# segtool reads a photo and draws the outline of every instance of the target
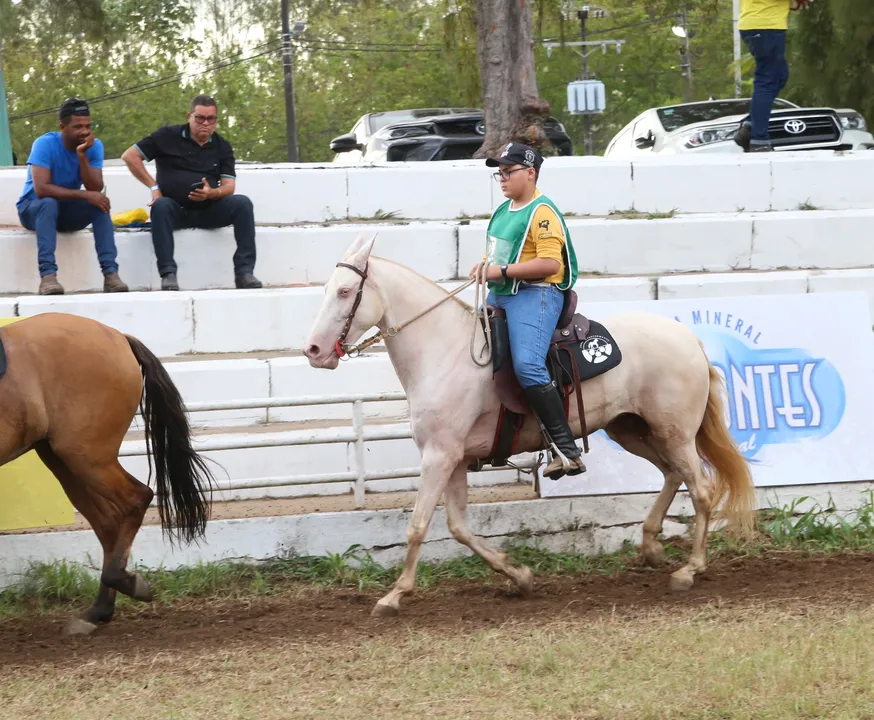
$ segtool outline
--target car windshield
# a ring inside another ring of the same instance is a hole
[[[421,118],[442,115],[474,113],[481,112],[480,110],[473,108],[427,108],[423,109],[403,110],[374,113],[369,116],[370,132],[374,133],[386,126],[390,124],[414,121]]]
[[[736,99],[674,106],[657,109],[657,113],[660,121],[667,132],[671,132],[681,127],[692,124],[702,122],[716,121],[723,117],[748,113],[750,108],[750,99]],[[774,108],[792,108],[793,104],[777,98],[774,103]]]

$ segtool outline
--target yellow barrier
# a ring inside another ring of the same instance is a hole
[[[56,478],[42,462],[34,450],[0,468],[0,530],[10,530],[74,524],[75,520],[73,508]],[[9,324],[21,318],[0,318],[0,326]]]

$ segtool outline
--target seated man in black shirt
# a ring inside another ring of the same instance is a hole
[[[151,207],[152,238],[163,290],[178,290],[177,267],[174,258],[173,230],[184,228],[218,228],[233,224],[237,250],[233,257],[236,288],[261,288],[262,284],[253,274],[256,256],[254,210],[248,197],[235,194],[235,160],[231,144],[216,132],[217,108],[214,98],[201,95],[192,100],[187,124],[162,127],[126,150],[121,156],[134,177],[150,188],[152,194]],[[157,183],[151,176],[143,163],[152,159],[156,161]]]

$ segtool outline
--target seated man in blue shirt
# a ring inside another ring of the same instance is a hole
[[[60,131],[46,133],[34,141],[28,161],[28,170],[23,192],[16,205],[20,221],[25,228],[36,232],[40,277],[39,295],[59,295],[65,292],[58,280],[55,254],[58,232],[74,232],[92,225],[97,256],[104,276],[104,292],[128,292],[128,287],[118,276],[117,253],[108,197],[102,192],[104,187],[102,172],[104,153],[102,142],[92,134],[88,104],[78,99],[68,99],[59,110]]]
[[[236,193],[235,157],[231,144],[216,131],[218,112],[215,100],[211,96],[199,95],[192,100],[186,124],[162,126],[126,150],[121,156],[133,176],[149,187],[152,197],[148,204],[151,208],[152,239],[163,290],[175,291],[179,289],[174,251],[174,231],[183,228],[214,229],[233,225],[237,248],[233,258],[235,286],[244,289],[261,288],[262,284],[253,274],[256,258],[255,224],[253,204],[248,197]],[[157,180],[153,179],[143,161],[155,160]]]

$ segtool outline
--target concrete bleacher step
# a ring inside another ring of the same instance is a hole
[[[769,156],[716,154],[614,160],[600,157],[550,157],[544,163],[539,186],[566,213],[601,215],[633,208],[642,212],[719,212],[793,210],[804,204],[835,210],[874,208],[874,190],[868,180],[874,170],[873,153],[863,152],[841,154],[821,152],[774,153]],[[480,159],[431,163],[412,162],[352,167],[331,163],[252,165],[240,164],[237,169],[237,192],[251,197],[258,222],[269,224],[334,221],[339,219],[372,218],[391,213],[396,217],[445,220],[489,214],[503,199],[498,185],[490,179],[493,172]],[[149,192],[123,167],[106,167],[103,174],[114,213],[147,206]],[[26,167],[0,169],[0,225],[18,223],[15,205],[24,183]]]
[[[874,265],[874,248],[868,240],[874,233],[874,210],[811,210],[807,211],[703,213],[656,217],[642,213],[625,213],[610,217],[567,217],[581,273],[626,276],[705,271],[862,268]],[[378,234],[374,253],[408,266],[437,282],[463,277],[483,255],[487,220],[351,223],[257,227],[258,260],[255,273],[267,287],[326,283],[342,255],[359,234]],[[184,230],[175,235],[179,285],[184,290],[225,289],[234,288],[232,257],[236,248],[231,227],[214,231]],[[0,295],[34,293],[38,286],[35,237],[26,230],[0,229]],[[89,231],[60,236],[58,253],[59,279],[69,292],[101,292],[102,280]],[[161,288],[149,230],[126,230],[117,232],[121,275],[133,290],[149,290]]]
[[[159,356],[167,357],[203,354],[299,351],[303,347],[324,296],[323,285],[294,288],[254,290],[213,290],[171,293],[147,292],[114,295],[90,294],[51,297],[27,296],[0,299],[0,317],[27,316],[48,312],[64,312],[93,318],[143,341]],[[583,277],[575,286],[583,307],[590,303],[693,297],[825,292],[844,288],[866,291],[874,309],[874,268],[854,268],[841,270],[801,270],[797,271],[706,273],[661,276],[601,277]],[[474,299],[474,289],[470,286],[459,297],[471,304]],[[461,281],[441,283],[448,290],[458,286]]]

